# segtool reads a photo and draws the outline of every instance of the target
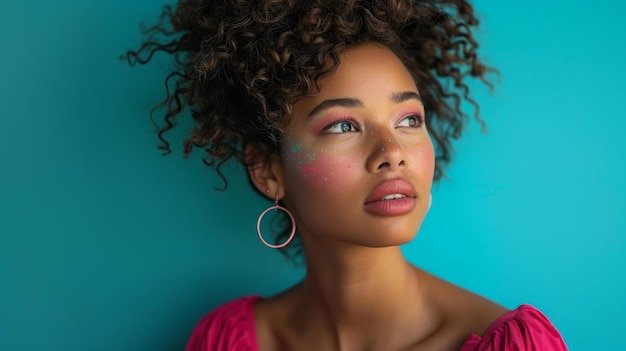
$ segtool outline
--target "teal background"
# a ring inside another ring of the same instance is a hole
[[[250,191],[239,167],[228,168],[232,184],[225,193],[212,190],[221,182],[194,157],[183,161],[177,146],[174,156],[162,157],[146,113],[163,97],[162,79],[170,64],[163,58],[149,67],[131,68],[116,59],[124,50],[138,46],[140,21],[152,21],[161,9],[155,1],[50,1],[0,2],[0,326],[0,350],[181,350],[196,320],[219,303],[246,294],[272,294],[294,283],[303,273],[257,241],[254,227],[257,216],[268,204]],[[551,318],[572,350],[620,350],[625,319],[626,149],[626,80],[623,15],[626,6],[617,1],[509,1],[481,0],[474,3],[482,20],[482,56],[502,73],[493,95],[480,86],[475,93],[490,131],[483,135],[475,125],[460,143],[447,179],[434,189],[433,207],[416,240],[404,248],[409,259],[434,273],[512,308],[523,302],[536,305]]]

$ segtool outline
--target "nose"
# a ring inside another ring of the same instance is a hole
[[[370,141],[371,149],[367,161],[367,169],[371,172],[378,172],[386,170],[393,170],[406,165],[406,154],[402,146],[391,132],[386,132],[378,130],[377,132],[373,132]]]

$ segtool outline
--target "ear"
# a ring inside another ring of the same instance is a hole
[[[245,161],[247,166],[249,178],[251,182],[258,191],[273,201],[277,199],[282,199],[285,193],[284,189],[282,163],[278,154],[274,153],[268,158],[264,157],[260,147],[255,145],[247,144],[244,151]]]

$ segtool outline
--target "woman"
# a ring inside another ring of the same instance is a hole
[[[308,272],[301,283],[274,297],[249,296],[232,301],[209,313],[195,328],[186,350],[567,350],[558,332],[540,311],[526,304],[510,311],[495,303],[442,280],[408,263],[399,248],[414,238],[431,204],[430,190],[433,180],[439,180],[450,158],[452,139],[459,138],[466,120],[458,105],[463,98],[472,103],[465,80],[469,76],[484,80],[488,69],[476,56],[477,45],[471,31],[477,23],[472,7],[464,1],[226,1],[181,0],[175,11],[164,12],[172,27],[163,22],[151,31],[175,36],[168,44],[148,40],[137,52],[127,53],[131,62],[147,63],[155,51],[163,50],[174,54],[180,67],[167,78],[175,82],[166,100],[166,125],[159,130],[164,150],[170,150],[162,135],[174,126],[181,111],[188,107],[198,126],[185,142],[185,156],[196,146],[207,150],[206,164],[218,168],[232,156],[245,163],[252,186],[276,204],[261,213],[256,227],[262,243],[297,256],[300,246]],[[275,242],[260,229],[263,218],[270,210],[286,212],[287,224]]]

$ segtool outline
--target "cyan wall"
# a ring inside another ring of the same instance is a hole
[[[160,11],[155,1],[52,1],[0,2],[0,346],[0,350],[182,350],[190,330],[200,316],[223,301],[247,294],[272,294],[294,283],[302,273],[259,243],[253,225],[267,203],[252,194],[236,166],[229,169],[232,184],[226,193],[212,190],[220,182],[195,159],[183,160],[177,155],[162,158],[146,114],[162,97],[162,78],[168,62],[132,69],[116,59],[120,53],[139,44],[138,23],[152,20]],[[481,88],[475,92],[490,132],[482,135],[475,126],[460,144],[447,181],[435,188],[433,207],[417,239],[404,250],[410,260],[449,280],[487,296],[511,308],[521,303],[532,303],[542,309],[560,329],[572,350],[619,350],[625,321],[626,175],[626,77],[622,2],[478,0],[475,4],[482,17],[482,56],[502,73],[493,95]]]

